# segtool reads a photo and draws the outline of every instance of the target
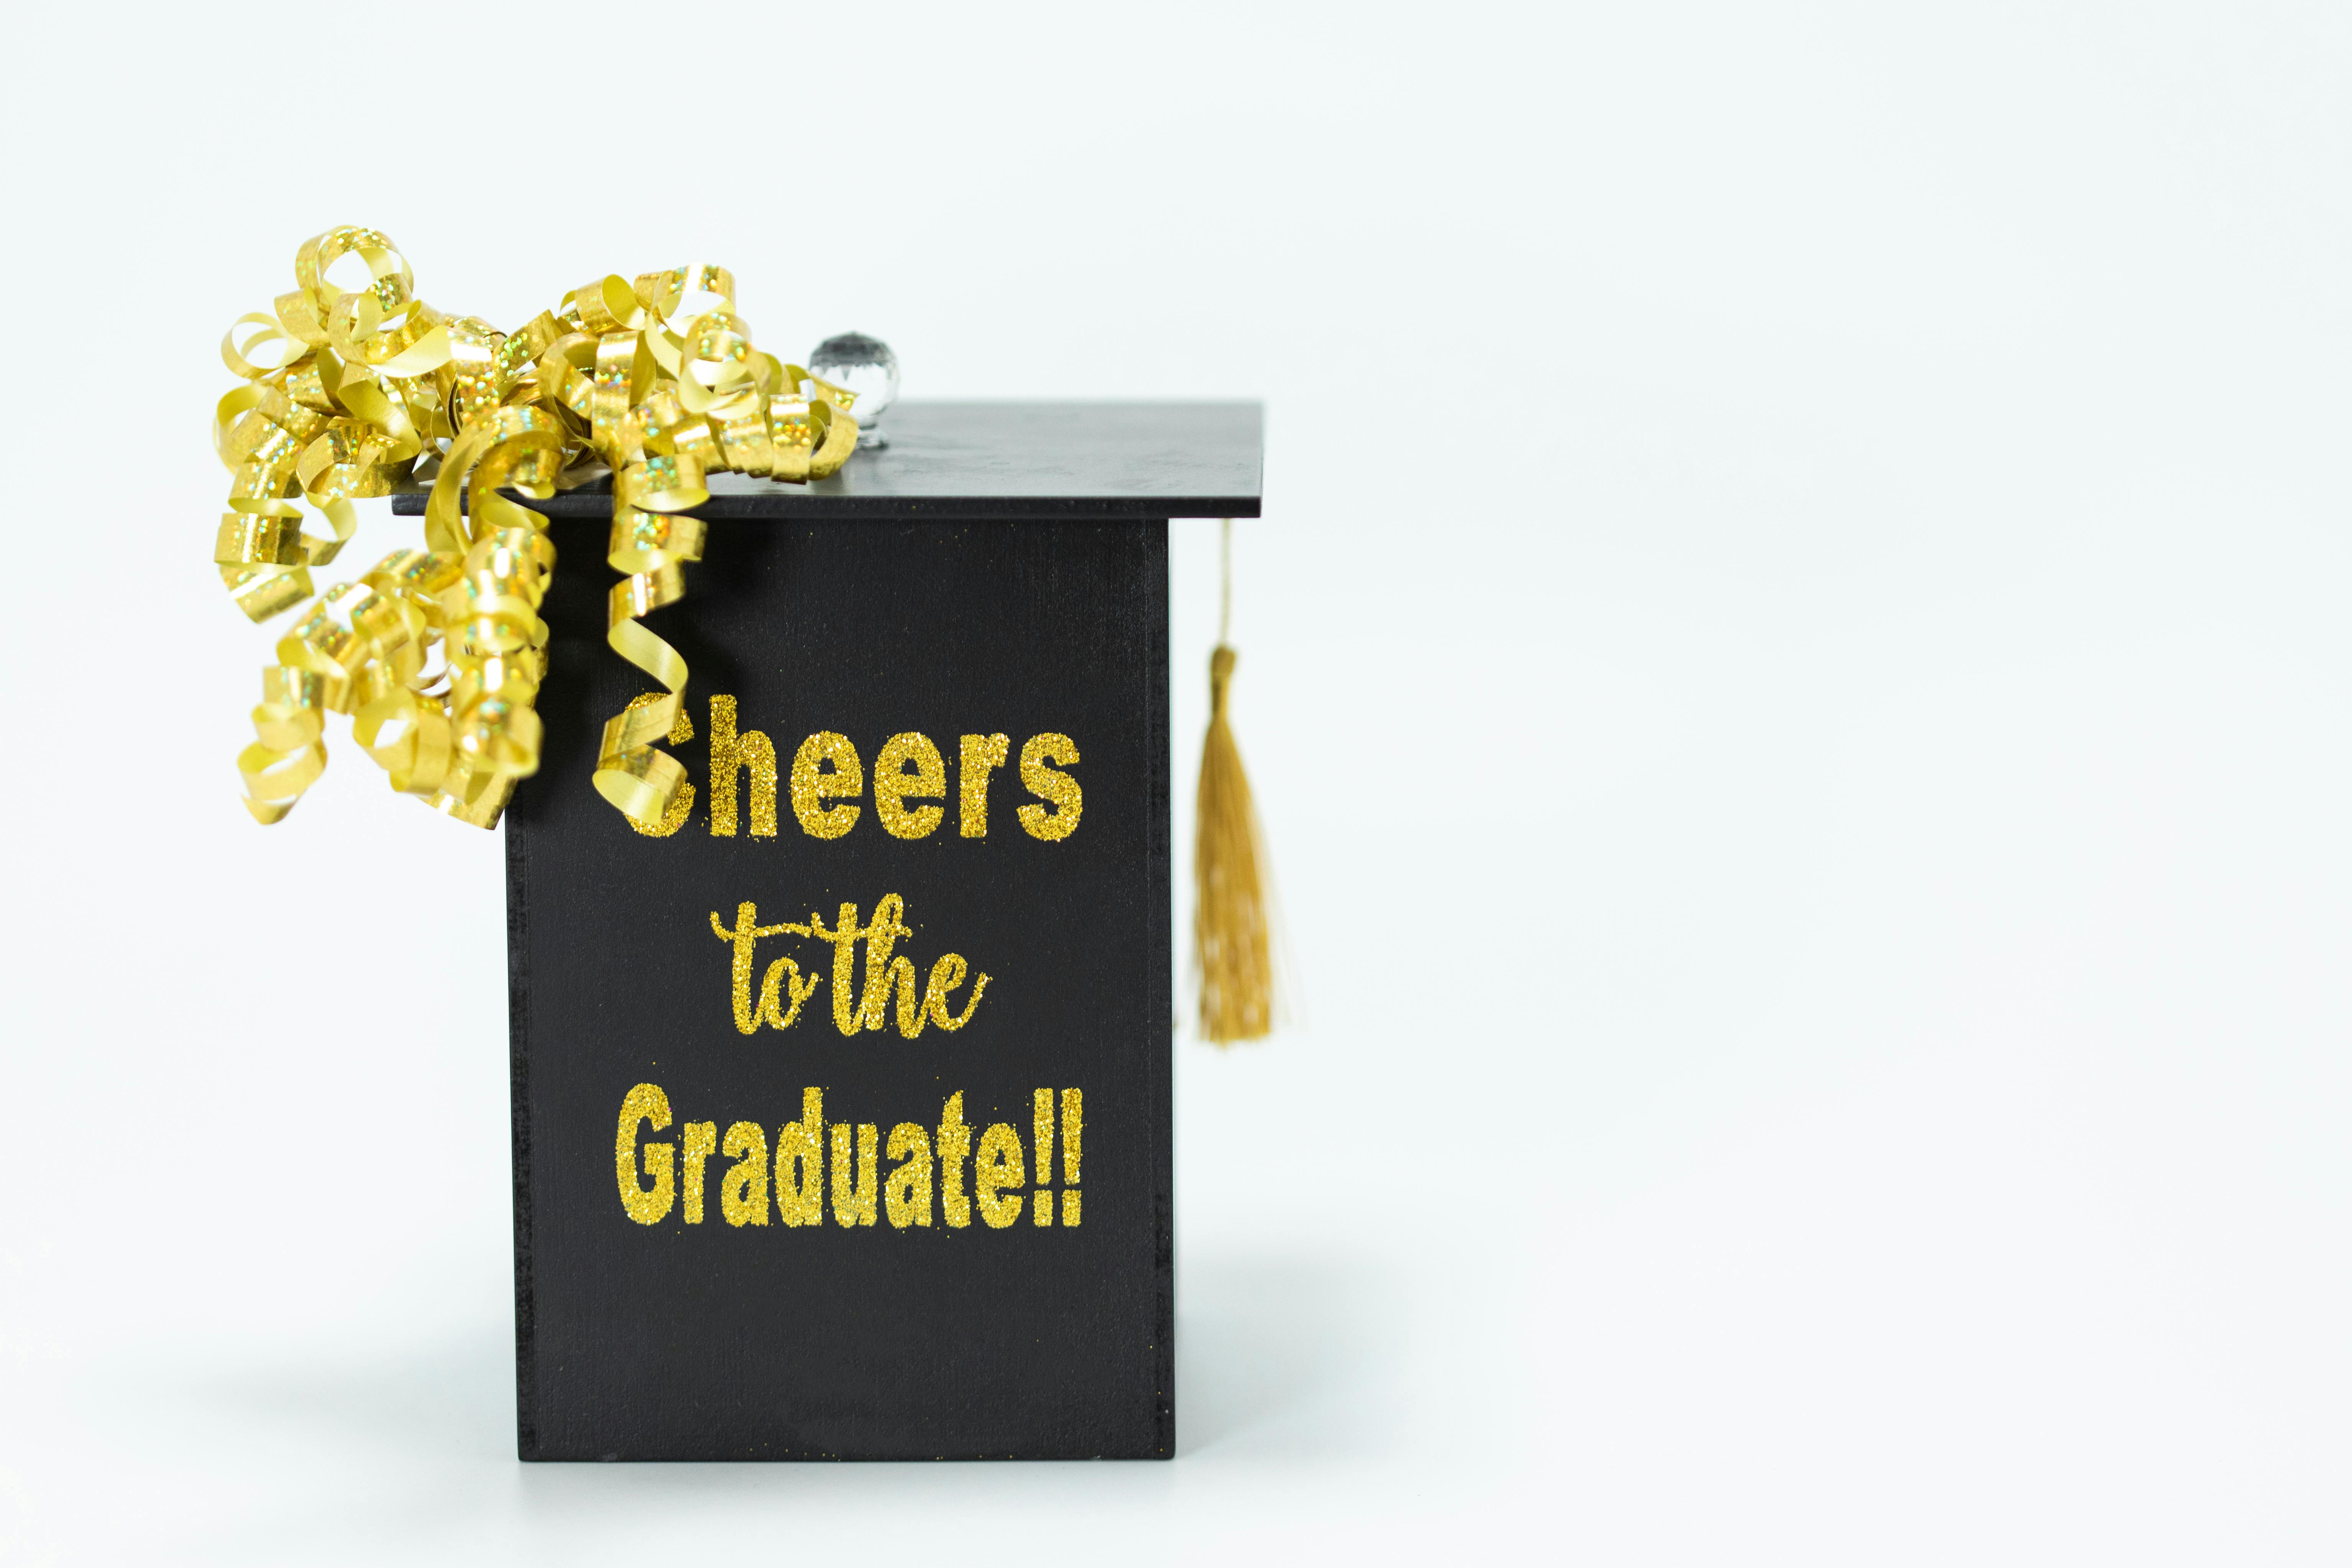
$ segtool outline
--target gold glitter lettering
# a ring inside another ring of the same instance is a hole
[[[942,807],[927,805],[909,810],[902,803],[908,798],[945,798],[945,773],[942,757],[934,743],[920,732],[902,732],[887,741],[877,757],[874,773],[874,795],[877,816],[889,835],[903,839],[920,839],[935,830],[943,817]],[[916,765],[912,774],[904,770],[909,761]]]
[[[634,831],[644,837],[667,837],[676,834],[688,819],[696,797],[695,787],[689,783],[682,783],[657,824],[647,826],[625,814],[624,818]],[[692,741],[695,732],[690,718],[681,703],[667,739],[673,745]],[[627,706],[632,711],[667,700],[667,693],[646,693],[633,700]]]
[[[1002,732],[988,735],[970,734],[961,735],[959,776],[961,809],[960,833],[962,837],[985,837],[987,831],[987,805],[990,772],[1006,763],[1009,746],[1009,737]]]
[[[974,1198],[983,1221],[992,1228],[1003,1228],[1013,1224],[1022,1211],[1023,1200],[1019,1194],[999,1196],[1004,1188],[1023,1186],[1026,1181],[1020,1139],[1013,1127],[1005,1123],[993,1123],[983,1132],[974,1164]]]
[[[902,956],[893,961],[887,978],[896,988],[896,1020],[902,1037],[912,1038],[920,1036],[927,1020],[927,1009],[917,998],[915,968],[911,959]],[[878,1023],[868,1022],[868,1027],[878,1027]]]
[[[779,1027],[787,1027],[805,994],[799,990],[797,967],[788,960],[778,961],[791,968],[793,1000],[791,1012],[780,1016],[774,1012],[779,977],[775,965],[770,968],[758,1010],[753,1009],[750,982],[754,966],[754,944],[759,937],[784,934],[811,935],[811,927],[786,923],[765,927],[757,926],[756,906],[751,901],[739,902],[736,926],[731,930],[720,925],[715,910],[709,915],[712,931],[722,941],[732,942],[731,997],[735,1026],[745,1036],[754,1033],[764,1016]]]
[[[773,1174],[776,1205],[787,1227],[823,1224],[824,1153],[822,1144],[824,1128],[822,1089],[809,1088],[803,1089],[803,1118],[780,1129],[775,1147]]]
[[[761,1005],[762,1020],[777,1029],[789,1028],[796,1019],[803,1005],[824,977],[821,974],[811,974],[803,980],[796,962],[788,957],[776,959],[770,966],[763,981]],[[806,935],[806,928],[793,928]]]
[[[755,730],[738,730],[738,699],[716,693],[710,699],[707,795],[713,836],[736,837],[740,830],[738,772],[751,776],[750,837],[774,837],[777,830],[778,757],[769,735]],[[858,804],[828,805],[832,800],[857,801],[865,793],[865,773],[858,751],[845,734],[828,731],[807,735],[793,757],[787,783],[794,813],[806,835],[828,840],[846,836],[863,814]],[[904,731],[890,737],[875,759],[875,809],[887,832],[902,839],[920,839],[935,832],[945,816],[943,806],[906,803],[947,798],[945,759],[934,742],[920,731]],[[1023,805],[1016,812],[1024,830],[1038,840],[1059,841],[1076,830],[1081,817],[1084,794],[1076,778],[1062,770],[1081,761],[1078,748],[1067,734],[1046,732],[1031,737],[1021,750],[1018,765],[1023,783],[1042,804]],[[1009,736],[997,732],[961,734],[958,780],[959,835],[969,839],[987,837],[990,784],[993,772],[1004,766],[1010,752]],[[631,825],[647,837],[671,837],[684,825],[694,805],[694,791],[683,785],[658,825]],[[696,731],[682,709],[667,737],[673,744],[690,741]],[[631,701],[632,710],[665,700],[662,693],[648,693]]]
[[[854,1036],[862,1026],[862,1000],[853,1001],[858,994],[855,987],[855,950],[856,942],[867,933],[858,924],[858,905],[846,901],[838,906],[835,929],[829,931],[823,926],[821,917],[813,911],[810,921],[812,935],[835,944],[833,1011],[837,1030],[844,1036]]]
[[[1066,838],[1079,824],[1083,795],[1077,780],[1045,764],[1050,763],[1070,765],[1080,762],[1078,751],[1068,736],[1049,732],[1031,737],[1021,752],[1019,769],[1024,784],[1034,795],[1059,808],[1051,814],[1037,805],[1024,805],[1016,813],[1024,830],[1032,837],[1047,842]]]
[[[730,1226],[767,1226],[769,1173],[767,1142],[761,1124],[742,1120],[729,1126],[721,1152],[737,1162],[725,1173],[720,1184],[720,1205],[723,1217]]]
[[[963,1192],[962,1163],[970,1151],[970,1130],[961,1118],[962,1091],[956,1091],[945,1102],[937,1143],[937,1153],[941,1189],[941,1208],[947,1226],[957,1228],[968,1227],[971,1222],[971,1205]]]
[[[769,737],[758,731],[737,731],[737,700],[730,695],[713,695],[710,700],[710,734],[709,745],[709,792],[712,835],[736,837],[738,826],[736,773],[740,768],[751,775],[751,836],[774,838],[777,831],[777,757]]]
[[[961,1014],[950,1011],[953,991],[964,982],[969,965],[960,953],[944,954],[933,965],[919,997],[914,960],[893,952],[898,942],[914,934],[904,920],[905,900],[893,892],[877,900],[871,924],[861,925],[856,902],[839,904],[835,926],[826,928],[820,914],[812,913],[808,922],[759,926],[755,903],[740,902],[734,927],[724,926],[714,910],[708,916],[713,934],[731,945],[730,1003],[738,1032],[752,1035],[761,1023],[779,1029],[790,1027],[824,976],[803,975],[796,961],[786,956],[770,963],[755,1005],[751,984],[759,938],[785,934],[812,937],[833,944],[833,1013],[836,1029],[845,1037],[882,1028],[893,1016],[903,1037],[913,1039],[931,1024],[952,1033],[970,1022],[992,977],[979,973]],[[867,942],[864,986],[856,984],[856,943]]]
[[[855,1128],[857,1161],[855,1183],[851,1167],[851,1124],[836,1123],[829,1127],[832,1153],[832,1205],[835,1224],[844,1227],[874,1226],[877,1213],[878,1131],[876,1124],[859,1124]]]
[[[1033,1151],[1038,1187],[1032,1211],[1034,1225],[1042,1228],[1053,1225],[1053,1194],[1045,1189],[1052,1180],[1055,1121],[1054,1094],[1049,1088],[1037,1088],[1033,1092]]]
[[[991,977],[983,972],[978,976],[966,1006],[961,1016],[949,1013],[950,994],[965,980],[968,965],[961,954],[948,953],[934,963],[929,978],[923,1005],[925,1016],[945,1032],[957,1032],[968,1023],[978,1005]],[[906,1031],[902,1016],[902,1030],[910,1037],[920,1030]]]
[[[671,1124],[671,1110],[664,1090],[650,1083],[639,1083],[628,1092],[620,1110],[615,1152],[618,1185],[625,1210],[635,1222],[651,1226],[667,1215],[675,1201],[673,1146],[666,1142],[646,1142],[642,1147],[644,1172],[654,1183],[649,1189],[639,1184],[639,1148],[636,1133],[641,1121],[658,1131]]]
[[[1076,1189],[1080,1181],[1081,1139],[1083,1121],[1083,1101],[1081,1089],[1068,1087],[1062,1091],[1061,1105],[1064,1190],[1061,1200],[1061,1223],[1067,1228],[1080,1225],[1081,1209],[1080,1194]]]
[[[885,1191],[887,1215],[891,1226],[904,1228],[911,1225],[926,1227],[931,1226],[932,1162],[930,1142],[927,1130],[917,1124],[903,1121],[893,1128],[886,1148],[888,1158],[899,1162],[889,1173]]]
[[[915,978],[911,960],[891,957],[898,940],[914,934],[903,922],[904,899],[893,892],[877,900],[872,923],[866,929],[866,976],[860,1008],[860,1022],[866,1030],[880,1030],[887,1020],[890,990],[895,984],[898,992],[898,1013],[902,1032],[911,1038],[921,1031],[921,1018],[914,1004]]]
[[[770,1197],[788,1227],[824,1225],[829,1155],[832,1221],[841,1228],[874,1227],[884,1214],[894,1229],[931,1226],[934,1185],[946,1226],[968,1229],[977,1207],[982,1223],[998,1231],[1017,1226],[1026,1199],[1034,1226],[1073,1228],[1079,1225],[1084,1094],[1074,1087],[1057,1090],[1047,1087],[1033,1089],[1027,1141],[1013,1124],[993,1123],[980,1131],[975,1156],[973,1129],[964,1121],[962,1090],[947,1097],[936,1132],[914,1122],[898,1122],[884,1138],[877,1123],[827,1123],[822,1088],[803,1089],[801,1119],[777,1130],[771,1163],[769,1142],[760,1122],[738,1120],[719,1138],[715,1121],[683,1123],[677,1145],[639,1135],[669,1129],[672,1107],[663,1089],[649,1083],[635,1086],[625,1099],[616,1136],[616,1173],[625,1211],[637,1224],[656,1225],[678,1207],[688,1226],[706,1223],[709,1163],[716,1152],[731,1162],[717,1179],[719,1214],[731,1227],[769,1226]],[[1058,1215],[1053,1189],[1057,1128],[1061,1150]],[[969,1193],[963,1167],[971,1163]]]
[[[862,765],[856,750],[845,736],[829,731],[809,735],[797,751],[791,772],[790,789],[794,812],[805,834],[823,839],[839,838],[852,829],[862,811],[858,805],[824,806],[824,799],[860,796],[864,789]],[[820,763],[831,762],[831,771],[820,772]]]
[[[704,1121],[687,1124],[682,1127],[681,1162],[684,1221],[688,1224],[703,1223],[706,1164],[718,1145],[716,1122]]]

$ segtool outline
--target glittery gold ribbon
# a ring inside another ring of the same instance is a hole
[[[394,787],[476,826],[494,826],[517,782],[538,770],[541,732],[533,700],[545,672],[548,629],[538,614],[555,560],[542,516],[504,492],[539,500],[610,472],[614,501],[608,644],[662,686],[606,723],[593,783],[643,833],[675,832],[693,797],[681,766],[654,742],[684,733],[685,660],[639,618],[684,595],[683,564],[700,559],[705,530],[688,511],[708,499],[707,475],[730,470],[800,483],[835,473],[856,447],[852,395],[754,347],[726,268],[699,265],[587,283],[513,333],[436,310],[417,298],[408,264],[390,239],[372,229],[341,226],[305,242],[296,256],[296,289],[230,327],[222,359],[244,382],[215,407],[214,446],[233,477],[215,556],[230,595],[257,623],[310,601],[265,672],[254,741],[238,759],[250,813],[264,824],[280,821],[325,768],[324,713],[350,713],[355,740],[386,770]],[[310,568],[328,564],[356,530],[353,502],[431,477],[423,549],[395,551],[362,577],[313,597]],[[303,532],[303,501],[327,521],[329,538]]]

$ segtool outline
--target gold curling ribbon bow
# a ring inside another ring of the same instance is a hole
[[[836,472],[856,446],[852,395],[757,349],[734,307],[734,279],[724,268],[699,265],[587,283],[512,333],[437,311],[416,298],[410,268],[392,241],[373,229],[341,226],[305,242],[296,256],[296,289],[230,327],[221,354],[242,383],[215,407],[214,446],[233,477],[215,556],[231,597],[257,623],[304,606],[264,675],[254,742],[238,758],[249,812],[264,825],[282,819],[325,768],[324,713],[351,714],[355,741],[386,770],[393,786],[476,826],[494,826],[517,782],[538,771],[541,736],[533,701],[546,669],[548,630],[539,613],[555,560],[544,517],[503,492],[540,500],[610,473],[614,499],[607,643],[661,685],[606,723],[593,783],[641,833],[676,832],[693,801],[682,766],[654,742],[691,737],[682,707],[686,661],[639,617],[684,595],[683,564],[701,558],[704,525],[684,512],[708,500],[707,475],[723,469],[801,483]],[[310,569],[329,564],[357,527],[352,502],[431,479],[423,548],[396,551],[362,576],[314,596]],[[302,531],[304,501],[327,521],[327,538]]]

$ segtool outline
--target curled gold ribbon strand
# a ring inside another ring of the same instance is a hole
[[[543,516],[506,493],[541,500],[610,471],[614,496],[607,643],[660,685],[605,724],[593,783],[640,833],[676,832],[693,799],[683,767],[654,743],[691,736],[682,707],[687,663],[640,618],[684,595],[683,565],[701,559],[705,525],[684,512],[708,500],[708,475],[729,470],[800,483],[835,473],[856,446],[852,395],[759,350],[736,310],[732,273],[708,263],[591,281],[513,332],[435,310],[417,296],[408,261],[381,231],[344,226],[306,240],[296,254],[296,289],[231,324],[220,354],[241,383],[215,405],[213,444],[232,479],[214,558],[232,599],[257,623],[305,606],[264,673],[253,741],[238,757],[249,813],[265,825],[281,820],[325,769],[324,714],[351,714],[355,741],[385,769],[393,787],[476,826],[493,827],[518,782],[538,771],[542,738],[534,701],[547,668],[548,628],[539,614],[556,560]],[[431,476],[422,548],[396,551],[359,579],[313,595],[311,569],[331,563],[357,530],[354,503]],[[304,504],[326,520],[326,537],[303,532]]]
[[[651,744],[677,728],[688,668],[674,647],[642,625],[637,617],[684,596],[682,563],[701,559],[705,526],[697,519],[617,507],[607,559],[614,569],[628,574],[609,594],[607,642],[616,653],[659,681],[665,689],[650,702],[642,698],[606,722],[593,783],[641,831],[676,827],[667,821],[674,810],[681,821],[692,794],[680,763]]]

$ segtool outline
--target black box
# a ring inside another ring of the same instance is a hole
[[[1167,520],[1258,513],[1259,416],[1255,405],[911,405],[890,414],[891,445],[806,488],[721,477],[701,513],[712,526],[683,601],[647,620],[687,658],[691,738],[670,744],[697,789],[685,822],[662,837],[637,832],[589,784],[603,721],[650,686],[603,642],[608,497],[583,490],[542,503],[557,549],[542,766],[507,810],[520,1453],[541,1459],[1166,1458],[1173,1451]]]

